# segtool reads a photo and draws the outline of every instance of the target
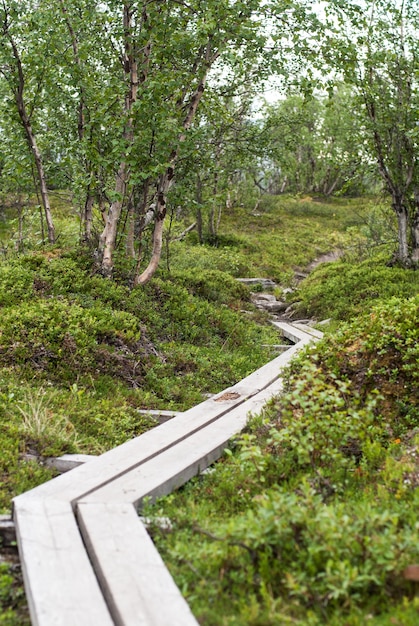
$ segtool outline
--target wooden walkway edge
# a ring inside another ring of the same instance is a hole
[[[301,348],[319,337],[320,333],[302,325],[274,323],[287,338],[298,343],[235,385],[136,438],[14,499],[13,512],[25,586],[33,626],[196,626],[197,622],[176,586],[138,516],[137,511],[145,497],[155,498],[169,493],[206,468],[220,456],[231,438],[243,429],[250,413],[259,413],[265,403],[282,390],[281,371]]]

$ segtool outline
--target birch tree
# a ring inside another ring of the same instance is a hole
[[[370,156],[364,147],[363,120],[358,110],[358,101],[345,85],[337,84],[329,95],[311,95],[307,98],[299,94],[292,94],[275,105],[268,106],[265,111],[263,131],[265,153],[269,158],[270,167],[266,167],[266,179],[271,174],[271,185],[276,192],[313,193],[329,196],[336,192],[347,193],[356,193],[363,189],[373,177]]]
[[[114,251],[124,223],[132,224],[128,229],[129,249],[133,251],[132,236],[135,231],[139,237],[150,220],[154,223],[150,258],[144,269],[140,251],[134,283],[138,285],[146,283],[157,270],[161,254],[164,223],[167,210],[167,197],[175,179],[180,157],[187,147],[192,128],[206,91],[213,92],[217,85],[227,84],[232,75],[240,77],[242,82],[259,80],[266,75],[266,69],[281,51],[267,45],[269,39],[263,21],[281,14],[285,22],[292,7],[291,3],[267,3],[254,0],[247,2],[224,0],[220,2],[147,2],[101,3],[102,8],[106,5],[113,27],[111,36],[120,55],[124,92],[120,99],[120,110],[123,121],[119,146],[120,160],[116,169],[114,187],[99,245],[102,273],[108,276],[112,274]]]
[[[374,156],[386,190],[390,195],[393,209],[398,224],[398,248],[394,259],[406,267],[419,260],[419,143],[418,123],[419,101],[419,48],[418,44],[419,12],[417,2],[410,0],[375,0],[362,7],[356,3],[336,0],[328,3],[332,19],[329,25],[331,34],[325,54],[331,65],[341,71],[347,82],[357,90],[359,105],[364,114],[364,121],[371,152]]]
[[[49,243],[55,243],[55,230],[51,210],[45,170],[42,155],[32,121],[43,87],[44,76],[41,67],[36,67],[33,59],[29,58],[31,53],[30,36],[29,28],[35,26],[35,16],[42,22],[43,15],[35,12],[29,4],[3,0],[1,5],[0,14],[1,29],[0,36],[0,48],[1,60],[0,71],[8,86],[12,95],[18,116],[26,141],[35,163],[40,194],[44,211],[48,234]],[[24,16],[26,8],[34,20],[30,26]],[[41,43],[45,44],[45,40]]]
[[[151,256],[147,266],[142,270],[139,262],[134,284],[145,284],[156,271],[161,256],[163,229],[167,208],[167,195],[174,181],[179,154],[194,121],[205,90],[210,72],[223,55],[234,55],[234,50],[245,49],[249,42],[255,43],[259,26],[255,18],[260,2],[224,2],[210,3],[192,2],[188,4],[170,2],[152,3],[124,2],[124,67],[127,74],[126,89],[124,142],[125,146],[116,177],[114,202],[110,205],[101,239],[102,271],[108,276],[112,270],[112,258],[123,202],[130,194],[129,181],[136,167],[133,183],[142,178],[142,197],[149,200],[142,208],[143,212],[149,211],[152,204],[154,226]],[[135,153],[136,146],[148,149],[149,159]],[[149,134],[149,146],[144,146],[144,137]],[[142,171],[138,171],[138,161],[143,164]],[[138,89],[133,90],[133,84],[138,84]],[[149,126],[144,132],[144,123]]]
[[[37,132],[42,131],[43,144],[52,158],[49,166],[66,180],[80,208],[83,238],[94,251],[95,261],[104,275],[111,277],[117,248],[125,248],[129,256],[137,257],[134,284],[143,285],[154,275],[160,260],[168,197],[176,177],[195,178],[195,168],[179,168],[179,162],[200,160],[206,147],[204,142],[194,142],[200,135],[200,125],[212,124],[215,118],[203,104],[222,110],[222,97],[234,97],[234,89],[252,91],[273,71],[286,65],[300,35],[301,50],[305,47],[304,20],[311,3],[307,0],[220,0],[179,2],[174,0],[108,0],[102,1],[74,0],[0,0],[3,4],[3,36],[4,76],[15,96],[15,106],[37,165],[51,240],[55,237],[48,202],[48,192],[41,151],[37,142]],[[220,165],[228,152],[220,135],[213,146],[215,159]],[[213,190],[221,188],[221,179],[214,166]],[[142,245],[152,226],[150,253]],[[213,211],[212,230],[216,230],[216,217]],[[209,131],[213,139],[218,131]]]

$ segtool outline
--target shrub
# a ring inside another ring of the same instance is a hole
[[[134,365],[144,354],[144,348],[141,342],[140,323],[131,314],[102,307],[86,309],[62,299],[51,299],[23,303],[18,307],[9,307],[3,311],[1,327],[0,346],[0,362],[4,365],[16,364],[62,381],[75,380],[83,373],[100,370],[106,372],[111,370],[117,377],[129,376]]]
[[[378,389],[383,397],[379,404],[380,413],[388,422],[396,438],[412,428],[419,427],[419,399],[417,391],[419,384],[419,295],[407,300],[392,298],[373,307],[370,313],[359,317],[354,321],[344,326],[319,346],[317,358],[324,371],[330,371],[351,381],[353,390],[357,392],[363,402],[373,389]]]
[[[416,506],[419,501],[418,394],[419,296],[406,300],[394,298],[375,307],[371,312],[344,326],[295,360],[285,376],[285,393],[271,402],[213,472],[159,503],[147,515],[169,515],[176,533],[154,531],[155,539],[200,621],[207,626],[299,624],[362,626],[365,622],[383,626],[395,623],[415,625],[415,587],[402,573],[405,567],[418,561]],[[399,407],[405,393],[411,404],[410,413]]]
[[[321,317],[331,317],[341,320],[347,320],[364,312],[378,302],[384,302],[394,296],[405,298],[413,296],[419,292],[419,272],[395,267],[386,267],[383,256],[379,256],[374,259],[369,259],[357,264],[344,260],[320,266],[301,284],[295,299],[301,301],[301,308],[309,314]]]
[[[181,284],[185,286],[189,293],[200,297],[212,302],[231,305],[239,305],[241,301],[248,300],[250,293],[247,287],[233,278],[227,273],[216,270],[209,270],[205,271],[197,270],[190,270],[179,273],[173,273],[173,279],[177,284]]]

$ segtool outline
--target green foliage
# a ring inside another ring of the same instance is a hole
[[[276,342],[274,329],[258,326],[235,311],[249,292],[228,275],[214,271],[206,275],[192,272],[189,278],[159,278],[145,288],[129,289],[124,284],[110,281],[90,272],[90,259],[80,252],[60,256],[59,250],[25,255],[0,263],[0,292],[2,317],[0,327],[0,418],[2,426],[3,473],[6,477],[0,489],[0,507],[8,509],[12,496],[49,478],[52,474],[37,463],[27,463],[22,456],[28,452],[43,457],[78,451],[99,453],[147,430],[157,422],[137,411],[143,408],[184,409],[202,401],[204,393],[214,393],[242,378],[269,359],[269,351],[259,345]]]
[[[244,252],[233,245],[229,245],[216,247],[209,245],[197,245],[192,236],[187,246],[178,244],[173,244],[171,250],[171,266],[177,275],[184,272],[189,272],[193,266],[195,272],[221,271],[236,277],[248,275],[252,268],[251,261]],[[249,243],[246,238],[243,248],[248,249]]]
[[[366,167],[366,155],[363,143],[362,126],[356,99],[350,89],[343,84],[336,83],[327,96],[309,97],[293,94],[266,108],[262,127],[265,149],[270,161],[263,168],[263,182],[277,193],[285,190],[289,193],[316,193],[328,196],[335,194],[357,195],[366,191],[374,191],[374,175],[371,167]]]
[[[344,376],[352,382],[353,388],[360,396],[363,403],[371,390],[378,389],[384,396],[379,405],[382,416],[388,418],[392,433],[398,438],[408,430],[419,426],[419,401],[417,393],[418,386],[419,342],[419,295],[407,300],[394,298],[373,307],[370,315],[365,315],[344,326],[327,340],[319,350],[318,360],[326,371],[334,371]]]
[[[327,2],[331,29],[323,44],[326,61],[341,75],[358,101],[353,108],[361,113],[364,140],[363,145],[374,161],[378,163],[383,186],[392,198],[392,205],[398,224],[399,246],[395,255],[400,265],[414,266],[417,244],[414,229],[417,217],[416,189],[419,181],[419,169],[417,161],[417,115],[419,100],[417,91],[410,89],[410,79],[418,73],[418,42],[416,33],[418,18],[416,2],[399,3],[394,0],[380,0],[371,12],[361,10],[359,4],[349,0],[345,3]]]
[[[0,622],[1,626],[29,626],[30,622],[25,613],[25,599],[22,587],[16,581],[16,576],[12,566],[5,563],[0,563]]]
[[[322,318],[331,317],[340,320],[347,320],[362,313],[378,302],[385,302],[393,296],[407,298],[419,293],[419,272],[412,270],[407,270],[397,267],[389,267],[385,265],[386,254],[379,254],[358,263],[353,261],[350,256],[335,263],[325,264],[317,268],[300,286],[295,299],[301,302],[300,311]]]
[[[418,297],[407,301],[392,298],[308,350],[294,362],[285,379],[285,394],[271,402],[213,472],[158,503],[146,514],[170,516],[174,532],[152,530],[155,540],[202,625],[277,624],[364,624],[368,618],[374,624],[413,624],[416,605],[414,586],[402,576],[405,566],[418,562],[417,523],[415,512],[419,496],[418,414],[417,394],[419,306]],[[401,408],[399,401],[405,394],[411,401],[411,414]]]
[[[130,314],[101,307],[83,308],[64,299],[47,299],[23,303],[19,306],[5,308],[2,317],[2,333],[0,343],[0,362],[5,366],[13,364],[43,372],[51,378],[74,381],[79,376],[87,373],[97,366],[105,373],[112,372],[124,378],[124,363],[119,365],[117,357],[126,351],[127,355],[126,361],[134,363],[139,359],[141,350],[140,326],[137,320]]]
[[[326,378],[321,371],[306,363],[300,370],[301,379],[294,381],[292,390],[286,398],[285,406],[281,414],[281,428],[272,434],[271,443],[282,456],[285,467],[292,472],[293,467],[311,468],[315,467],[322,481],[331,476],[336,481],[337,468],[340,467],[340,480],[344,482],[344,475],[361,453],[363,443],[374,438],[385,438],[387,433],[378,427],[375,412],[377,400],[373,395],[362,400],[356,396],[348,383],[332,376]],[[329,488],[333,490],[338,487],[330,483]]]
[[[369,614],[373,624],[389,624],[390,617],[411,625],[415,608],[411,586],[402,576],[403,567],[417,561],[415,508],[418,479],[417,436],[418,300],[387,299],[390,293],[415,294],[415,273],[381,266],[378,257],[362,264],[357,278],[373,273],[383,295],[374,300],[379,307],[333,334],[289,370],[284,398],[272,401],[263,416],[258,417],[212,474],[200,477],[151,511],[171,517],[177,533],[154,537],[202,624],[316,624],[363,624]],[[278,342],[275,330],[258,326],[242,313],[249,291],[231,277],[242,272],[291,280],[295,267],[305,268],[319,253],[359,241],[356,229],[365,223],[366,206],[358,200],[325,202],[286,197],[265,199],[255,216],[245,207],[236,207],[224,218],[225,239],[219,238],[221,247],[175,242],[170,260],[172,274],[163,272],[145,287],[129,289],[131,267],[121,262],[113,282],[91,271],[91,258],[83,250],[67,253],[50,249],[0,263],[0,362],[1,483],[0,508],[8,510],[11,498],[53,476],[41,463],[45,456],[80,451],[97,454],[145,431],[157,422],[137,411],[143,408],[184,409],[240,379],[268,360],[270,352],[259,345]],[[316,270],[323,276],[318,288],[331,295],[339,283],[333,270],[355,272],[354,252],[343,261]],[[334,296],[341,309],[348,294],[357,301],[355,276],[344,294]],[[246,226],[237,238],[234,224],[238,221]],[[26,453],[40,455],[39,461],[27,460]]]
[[[185,285],[189,292],[200,297],[212,302],[216,302],[220,304],[229,304],[233,306],[239,304],[241,300],[249,300],[249,291],[246,286],[236,281],[230,274],[217,270],[212,270],[202,271],[194,269],[188,271],[173,273],[173,279],[176,283]]]

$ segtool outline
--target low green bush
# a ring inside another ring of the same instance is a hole
[[[64,299],[49,299],[24,302],[19,306],[9,307],[3,310],[0,341],[0,363],[4,366],[16,365],[44,374],[50,378],[62,381],[75,381],[82,375],[92,371],[112,372],[117,377],[129,376],[134,364],[141,360],[142,353],[140,324],[137,319],[128,313],[100,307],[85,309]]]
[[[419,295],[409,299],[391,298],[372,307],[370,312],[343,326],[318,348],[317,361],[325,372],[332,372],[351,381],[353,393],[357,393],[363,403],[371,391],[378,389],[383,398],[378,404],[380,415],[389,421],[389,426],[396,437],[403,435],[407,430],[419,427]]]
[[[332,318],[340,320],[347,320],[366,311],[376,303],[385,301],[394,296],[407,298],[419,293],[419,271],[386,266],[384,254],[356,263],[351,259],[347,260],[343,259],[337,262],[321,265],[301,284],[293,299],[300,301],[300,311],[321,318]]]
[[[207,626],[305,624],[319,625],[412,624],[418,608],[414,584],[402,574],[407,566],[418,562],[416,507],[419,503],[419,400],[418,393],[419,297],[406,300],[393,298],[346,325],[296,359],[285,376],[285,394],[271,401],[261,416],[257,417],[214,471],[147,509],[147,516],[169,516],[173,526],[172,532],[153,528],[153,536],[201,624]],[[411,412],[400,406],[401,395],[411,400]]]
[[[30,626],[30,621],[25,609],[25,596],[21,585],[21,581],[16,579],[15,567],[6,563],[0,563],[0,626]]]
[[[238,306],[241,301],[249,300],[250,293],[248,288],[243,284],[239,282],[226,273],[218,270],[209,270],[205,271],[199,270],[191,270],[180,273],[175,272],[172,279],[177,283],[185,286],[188,292],[212,302],[234,306]]]
[[[251,260],[245,251],[237,249],[235,246],[224,246],[216,247],[209,245],[205,245],[193,244],[193,240],[190,242],[177,242],[172,244],[170,255],[170,266],[173,272],[177,274],[190,271],[192,269],[203,272],[215,270],[221,271],[236,277],[251,275],[252,269]]]
[[[7,264],[5,263],[0,263],[0,308],[20,303],[20,302],[33,298],[33,292],[32,288],[33,278],[32,272],[26,268],[20,263],[13,261]]]

